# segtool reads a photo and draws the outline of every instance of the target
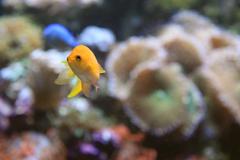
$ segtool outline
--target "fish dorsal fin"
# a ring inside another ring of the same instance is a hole
[[[82,83],[80,79],[78,79],[77,83],[75,85],[72,89],[70,93],[69,93],[67,97],[70,98],[71,98],[79,94],[82,90]]]
[[[105,73],[105,71],[100,64],[98,64],[99,66],[99,70],[100,74]]]

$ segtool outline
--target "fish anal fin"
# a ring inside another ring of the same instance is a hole
[[[83,88],[83,92],[86,97],[90,97],[91,84],[89,83],[83,83],[82,86]]]
[[[95,87],[95,91],[98,92],[99,88],[99,86],[97,85],[93,86]]]
[[[99,66],[99,73],[101,74],[105,73],[105,71],[100,64],[98,64]]]
[[[79,79],[76,84],[72,89],[70,93],[69,93],[67,97],[70,98],[74,97],[80,93],[81,92],[83,87],[82,84],[81,80]]]

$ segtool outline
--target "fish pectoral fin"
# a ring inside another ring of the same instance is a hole
[[[64,70],[65,71],[63,71],[59,74],[57,78],[54,82],[55,84],[62,85],[68,83],[70,80],[74,75],[74,74],[70,68],[70,67],[67,66]]]
[[[100,64],[98,64],[99,66],[99,73],[101,74],[105,73],[105,71]]]
[[[86,97],[89,97],[90,96],[91,84],[89,83],[84,83],[82,84],[83,90],[83,92]]]
[[[70,93],[69,93],[67,97],[70,98],[71,98],[79,94],[82,90],[82,83],[80,79],[79,78],[76,84],[72,89]]]
[[[66,65],[68,64],[66,60],[63,60],[62,63]]]

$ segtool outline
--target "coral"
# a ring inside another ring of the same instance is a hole
[[[14,62],[5,67],[0,70],[0,74],[3,80],[7,81],[14,82],[26,76],[27,68],[27,64],[26,60],[24,60],[20,61]]]
[[[40,29],[31,22],[27,17],[22,16],[5,16],[0,19],[0,28],[1,28],[0,32],[2,39],[0,43],[0,55],[1,53],[0,66],[1,66],[5,65],[10,62],[18,59],[28,55],[31,51],[42,46],[41,33]]]
[[[239,75],[240,67],[239,54],[239,50],[228,48],[224,48],[226,49],[222,49],[214,51],[208,59],[205,66],[202,66],[198,71],[195,76],[196,83],[197,83],[203,92],[206,97],[210,109],[209,110],[216,119],[219,125],[220,123],[222,128],[229,127],[230,123],[236,122],[239,126],[240,122],[240,114],[239,87],[239,83],[240,79]]]
[[[234,47],[239,48],[239,44],[240,42],[239,37],[236,36],[222,29],[216,25],[212,23],[209,19],[193,11],[182,11],[180,12],[179,12],[175,15],[172,18],[173,23],[175,23],[181,26],[184,30],[197,38],[199,42],[201,42],[204,47],[205,48],[209,50],[210,50],[229,47]]]
[[[0,110],[0,132],[6,130],[9,126],[9,121],[8,117],[13,113],[12,106],[1,97],[0,98],[0,107],[1,105]]]
[[[96,108],[93,108],[91,104],[86,99],[82,98],[75,98],[68,100],[64,101],[60,108],[58,110],[58,116],[54,121],[56,127],[59,128],[60,132],[61,133],[63,138],[67,138],[71,135],[78,137],[80,137],[84,130],[91,131],[98,130],[105,127],[110,126],[112,122],[107,118],[105,118],[102,112]]]
[[[177,9],[181,9],[188,8],[196,2],[196,0],[150,0],[147,4],[149,5],[150,9],[153,8],[159,8],[165,10]]]
[[[14,114],[19,115],[20,115],[24,114],[29,113],[32,108],[34,99],[33,100],[33,95],[32,91],[29,87],[25,86],[26,87],[21,88],[17,95],[16,99],[15,104]]]
[[[50,110],[57,107],[66,93],[66,88],[62,87],[58,85],[54,84],[55,79],[56,79],[58,74],[64,69],[64,64],[61,62],[63,61],[65,56],[64,53],[53,50],[44,51],[42,50],[37,50],[33,51],[30,57],[30,63],[28,77],[28,83],[30,87],[33,91],[34,99],[34,103],[33,105],[35,109],[46,110]]]
[[[4,0],[2,4],[6,7],[10,7],[18,9],[21,8],[27,7],[32,8],[42,9],[51,8],[49,9],[53,12],[59,12],[62,10],[60,9],[65,9],[69,7],[75,6],[82,7],[86,7],[89,5],[94,4],[101,3],[101,0],[64,0],[16,0]]]
[[[47,46],[55,48],[63,49],[71,47],[75,47],[77,44],[76,40],[75,39],[70,31],[67,30],[67,28],[60,24],[51,24],[45,27],[43,32],[43,36],[46,42],[45,42]]]
[[[73,147],[71,147],[71,152],[69,154],[69,158],[73,159],[77,159],[92,160],[107,160],[107,158],[106,154],[102,153],[99,149],[92,144],[90,143],[78,142],[80,143],[78,143]],[[75,156],[74,154],[75,151]],[[71,153],[72,152],[74,153]]]
[[[203,42],[204,46],[209,50],[211,54],[211,50],[226,48],[231,47],[229,48],[235,47],[233,48],[239,49],[240,41],[239,37],[234,35],[229,32],[222,30],[218,28],[210,28],[206,29],[202,28],[204,29],[200,29],[194,32],[193,35],[197,37],[199,40],[199,41]]]
[[[205,48],[197,38],[185,32],[180,26],[176,26],[172,25],[173,26],[167,26],[159,35],[159,39],[163,46],[166,50],[168,54],[167,53],[167,57],[168,61],[173,62],[177,62],[182,65],[183,68],[187,73],[192,72],[201,65],[204,61],[206,57],[207,51]]]
[[[155,135],[160,136],[175,132],[177,130],[178,137],[184,138],[190,137],[194,132],[196,128],[202,120],[205,114],[205,110],[202,98],[198,90],[192,82],[184,76],[181,70],[180,66],[176,64],[161,65],[158,61],[153,61],[155,62],[144,63],[139,66],[135,69],[131,80],[132,84],[129,89],[129,96],[127,100],[128,107],[127,109],[134,123],[140,127],[143,130]]]
[[[106,68],[109,78],[109,90],[111,94],[111,95],[115,96],[121,99],[125,99],[128,95],[128,90],[130,83],[129,78],[130,80],[131,74],[131,73],[137,65],[143,62],[150,60],[157,59],[164,60],[166,54],[164,50],[162,49],[160,44],[157,39],[153,38],[138,38],[134,37],[136,38],[131,38],[125,42],[120,44],[114,48],[108,57],[107,61],[106,62]]]
[[[96,147],[100,149],[106,153],[110,158],[113,155],[115,150],[119,148],[121,143],[120,136],[110,128],[104,128],[98,131],[94,132],[93,132],[92,136],[92,140]]]
[[[186,11],[180,11],[172,17],[172,22],[178,24],[183,27],[183,28],[189,32],[193,32],[200,29],[216,28],[216,26],[207,18],[201,15],[194,11],[188,10],[184,10]]]
[[[3,136],[0,137],[1,141],[0,146],[0,158],[4,160],[11,160],[20,159],[27,160],[25,159],[53,160],[57,159],[61,160],[65,160],[66,158],[65,149],[61,141],[56,137],[49,137],[45,135],[39,133],[31,132],[27,132],[9,137]]]
[[[213,146],[208,146],[210,147],[206,147],[203,151],[204,158],[210,160],[217,160],[215,159],[222,160],[229,160],[229,157],[218,149],[217,147]]]
[[[115,42],[116,40],[115,36],[112,31],[106,28],[103,28],[95,26],[89,26],[85,28],[79,36],[78,38],[78,42],[81,44],[83,44],[94,47],[98,48],[101,52],[105,52],[109,51],[112,46]]]
[[[24,59],[14,62],[10,63],[9,65],[5,67],[0,70],[0,78],[2,82],[3,86],[2,89],[2,93],[4,93],[7,97],[11,99],[12,103],[16,100],[18,93],[22,88],[27,87],[26,83],[25,82],[26,79],[25,79],[27,72],[28,62],[29,62],[26,57]]]
[[[131,159],[138,160],[156,160],[157,158],[157,152],[153,149],[145,148],[137,145],[133,143],[126,143],[118,152],[115,158],[115,160],[127,160]]]
[[[110,145],[115,146],[115,149],[116,147],[128,142],[132,142],[137,143],[142,142],[144,138],[144,134],[140,133],[134,133],[136,134],[131,133],[130,129],[126,126],[122,124],[118,124],[107,128],[103,128],[100,130],[93,133],[92,136],[93,141],[101,145],[105,145],[109,143],[109,142],[113,143]]]

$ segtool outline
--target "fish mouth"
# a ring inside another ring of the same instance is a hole
[[[67,61],[71,63],[72,61],[73,63],[73,57],[72,59],[69,55],[67,58]]]

